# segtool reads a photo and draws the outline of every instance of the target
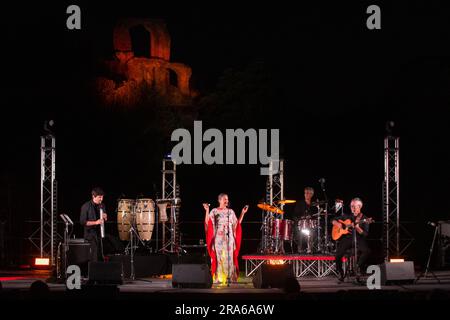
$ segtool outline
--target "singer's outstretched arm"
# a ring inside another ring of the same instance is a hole
[[[205,203],[203,203],[203,206],[205,210],[205,219],[204,221],[206,225],[208,225],[209,215],[210,210],[209,208],[209,204]]]

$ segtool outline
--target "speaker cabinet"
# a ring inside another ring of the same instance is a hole
[[[293,269],[291,264],[281,264],[279,265],[263,264],[256,272],[253,278],[253,284],[255,288],[286,288],[290,281],[296,280],[294,274]]]
[[[91,254],[91,244],[83,239],[71,239],[68,243],[67,251],[64,244],[62,245],[61,250],[61,259],[62,257],[61,265],[63,272],[67,269],[68,266],[72,265],[76,265],[80,267],[81,273],[82,276],[87,277],[88,275],[88,264],[90,260]],[[68,253],[67,254],[67,266],[65,265],[64,256],[64,252]]]
[[[402,262],[386,262],[381,265],[381,285],[388,285],[393,283],[406,282],[412,283],[415,279],[414,265],[413,261],[406,261]]]
[[[212,277],[209,268],[208,264],[172,264],[172,286],[179,288],[212,288]]]
[[[89,262],[89,269],[88,284],[122,284],[123,275],[122,268],[122,263],[118,262]]]

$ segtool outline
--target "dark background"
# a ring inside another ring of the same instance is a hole
[[[91,187],[99,185],[107,191],[106,201],[112,220],[117,198],[123,195],[133,198],[141,194],[155,198],[155,191],[161,188],[161,159],[173,147],[169,142],[171,130],[178,127],[192,128],[193,119],[202,120],[205,128],[279,128],[281,133],[281,152],[285,161],[286,197],[301,199],[304,185],[319,188],[318,179],[325,176],[328,198],[342,197],[347,205],[352,197],[359,196],[365,201],[364,212],[379,222],[382,218],[383,145],[386,120],[395,121],[394,133],[400,136],[401,218],[416,240],[406,255],[422,265],[427,255],[433,229],[426,225],[427,220],[448,219],[449,164],[448,133],[448,108],[450,100],[449,13],[441,2],[415,1],[338,3],[292,4],[279,2],[244,6],[240,3],[225,2],[221,4],[190,3],[181,5],[175,1],[161,4],[126,1],[122,3],[102,3],[20,4],[4,7],[0,25],[2,32],[1,136],[3,140],[0,173],[0,220],[5,221],[8,263],[19,264],[30,254],[30,245],[25,239],[35,227],[27,221],[39,219],[40,136],[45,119],[55,119],[59,212],[65,212],[78,221],[80,205],[89,199]],[[122,17],[144,17],[165,19],[172,39],[171,60],[189,65],[193,68],[192,85],[200,94],[191,107],[180,109],[155,105],[147,101],[133,108],[106,108],[98,103],[92,87],[93,80],[99,75],[99,62],[113,58],[112,33],[115,22]],[[203,225],[188,223],[203,219],[202,201],[214,203],[219,192],[228,192],[233,207],[237,213],[246,203],[251,206],[245,221],[260,222],[260,213],[255,206],[265,195],[265,181],[256,165],[216,166],[180,165],[178,174],[183,204],[181,211],[183,240],[195,244],[203,235]],[[82,30],[66,30],[66,9],[69,4],[79,4],[82,11]],[[382,11],[382,30],[366,29],[366,7],[371,4],[379,4]],[[248,223],[244,228],[244,238],[259,239],[259,223]],[[371,245],[379,258],[381,227],[374,225]],[[244,242],[242,253],[256,251],[257,239]]]

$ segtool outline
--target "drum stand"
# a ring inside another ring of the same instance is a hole
[[[174,198],[176,199],[171,199],[171,207],[170,228],[167,228],[166,224],[164,221],[163,224],[162,230],[163,234],[163,241],[165,241],[165,234],[166,228],[169,229],[170,233],[170,239],[167,243],[163,243],[161,249],[159,250],[163,252],[178,253],[178,254],[182,251],[183,251],[179,244],[178,245],[176,239],[177,235],[176,226],[177,224],[176,209],[178,198]]]
[[[141,239],[139,235],[133,225],[132,224],[129,233],[130,231],[130,241],[125,249],[126,254],[128,255],[128,250],[130,250],[130,261],[131,267],[130,278],[131,280],[135,280],[134,260],[134,256],[135,250],[138,248],[138,244],[134,244],[134,236],[136,236],[140,243],[145,247],[145,245]]]
[[[318,211],[317,224],[317,252],[320,253],[321,253],[322,249],[321,244],[321,233],[322,229],[321,224],[321,216],[322,212],[321,208],[317,208],[319,209]]]

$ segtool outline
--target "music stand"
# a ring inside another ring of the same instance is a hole
[[[64,278],[67,278],[67,273],[66,275],[67,269],[67,257],[69,232],[69,225],[74,225],[73,221],[72,221],[68,215],[64,214],[60,214],[61,219],[62,219],[65,224],[64,237],[64,269],[65,267],[64,274]]]

